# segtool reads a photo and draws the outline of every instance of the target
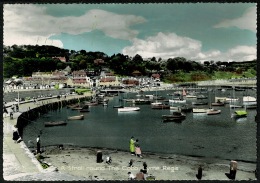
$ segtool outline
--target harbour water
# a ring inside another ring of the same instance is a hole
[[[129,141],[131,136],[138,138],[143,152],[149,152],[171,154],[176,154],[205,157],[209,158],[232,159],[256,162],[256,124],[255,119],[256,113],[256,109],[247,109],[248,115],[244,118],[236,119],[231,118],[231,113],[234,109],[230,109],[229,104],[220,107],[214,106],[214,108],[221,110],[221,114],[214,115],[186,113],[186,119],[179,123],[171,122],[163,123],[161,117],[164,114],[169,114],[173,112],[168,109],[159,110],[151,109],[151,105],[139,105],[140,111],[120,113],[112,106],[118,105],[119,97],[109,98],[108,106],[104,107],[103,105],[94,106],[90,106],[90,112],[84,114],[84,120],[77,120],[67,121],[67,126],[44,127],[44,122],[65,120],[70,116],[81,114],[76,110],[72,110],[65,107],[55,111],[51,111],[47,114],[42,115],[40,118],[30,123],[25,127],[23,138],[26,144],[30,140],[34,142],[37,136],[41,133],[41,142],[43,146],[63,144],[74,145],[82,147],[102,147],[128,151],[129,147]],[[214,102],[215,96],[220,97],[231,97],[234,95],[232,90],[221,91],[215,89],[214,92],[204,94],[209,97],[208,102]],[[243,95],[248,95],[256,97],[256,91],[249,89],[246,91],[235,91],[235,97],[241,99]],[[157,94],[170,99],[169,93],[173,93],[173,91],[158,91]],[[137,93],[130,93],[124,96],[130,98],[134,98]],[[148,91],[141,94],[156,94],[155,91]],[[187,104],[198,100],[196,99],[188,99]],[[210,106],[197,106],[206,108]],[[130,105],[130,103],[125,103],[125,105]]]

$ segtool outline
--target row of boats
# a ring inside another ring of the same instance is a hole
[[[150,105],[152,109],[168,109],[172,110],[172,113],[168,115],[162,115],[162,119],[164,122],[169,121],[175,121],[179,122],[186,118],[185,113],[189,112],[196,113],[204,113],[208,115],[213,115],[220,114],[222,110],[212,108],[215,106],[220,107],[229,104],[230,108],[234,109],[241,108],[233,111],[232,117],[246,117],[248,112],[242,108],[256,108],[256,98],[251,96],[244,96],[242,99],[243,105],[239,105],[236,103],[240,100],[238,98],[224,97],[215,97],[215,102],[210,102],[202,100],[208,98],[202,94],[197,95],[189,94],[189,95],[183,90],[182,94],[167,94],[173,97],[168,100],[164,97],[156,95],[142,95],[138,94],[136,99],[119,99],[120,102],[130,102],[133,106],[118,105],[114,105],[113,108],[116,108],[119,113],[123,112],[140,111],[140,107],[135,105]],[[107,106],[109,99],[106,99],[103,95],[90,101],[84,103],[82,106],[78,104],[69,105],[66,107],[72,110],[77,110],[80,112],[89,112],[89,106],[96,106],[100,104]],[[66,122],[62,121],[56,122],[46,122],[45,126],[49,126],[66,125]],[[84,119],[84,115],[80,115],[68,117],[68,120],[79,120]],[[192,101],[190,106],[186,103],[189,98],[194,98],[201,99],[196,101]],[[202,106],[209,105],[209,108],[197,107],[201,105]],[[173,98],[175,96],[178,98]]]

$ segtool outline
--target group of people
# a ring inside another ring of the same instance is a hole
[[[140,147],[139,141],[137,138],[135,141],[133,135],[130,140],[130,149],[131,155],[135,155],[142,158],[141,148]]]
[[[130,145],[129,143],[130,149],[131,156],[132,155],[134,155],[138,157],[142,158],[141,148],[139,142],[139,140],[137,139],[135,140],[133,136],[132,136],[130,140]],[[145,162],[143,162],[143,169],[140,169],[140,172],[139,172],[135,175],[130,172],[128,172],[128,179],[131,180],[145,180],[145,174],[147,174],[147,163]],[[134,160],[132,158],[129,162],[128,166],[130,167],[134,166],[133,165]]]
[[[141,170],[135,175],[133,173],[129,172],[128,173],[128,180],[145,180],[145,177],[147,177],[147,163],[145,162],[143,162],[143,169],[139,169]],[[131,159],[129,163],[129,166],[133,166],[133,160]]]

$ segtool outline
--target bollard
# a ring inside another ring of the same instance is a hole
[[[232,160],[230,163],[230,179],[235,180],[236,173],[237,169],[237,162]]]
[[[97,157],[96,161],[97,163],[101,163],[103,161],[102,158],[102,151],[97,151]]]

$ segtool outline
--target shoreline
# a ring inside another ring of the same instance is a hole
[[[152,175],[155,176],[156,180],[196,180],[197,168],[202,164],[203,172],[202,180],[229,180],[225,174],[225,173],[229,173],[229,166],[230,160],[202,157],[195,157],[172,154],[165,154],[146,152],[142,152],[143,158],[140,158],[135,156],[131,156],[130,152],[115,149],[90,147],[86,148],[73,145],[65,145],[62,150],[57,146],[46,146],[45,150],[42,154],[45,162],[57,168],[59,172],[92,180],[92,179],[99,180],[127,180],[129,171],[135,175],[137,173],[143,168],[142,163],[145,162],[148,164],[148,175]],[[255,175],[256,163],[251,163],[238,161],[238,168],[236,180],[255,180]],[[112,162],[109,166],[104,160],[102,163],[96,163],[96,157],[97,151],[101,151],[103,156],[101,157],[105,160],[107,156],[112,157]],[[128,163],[130,159],[134,159],[133,167],[128,167]]]

